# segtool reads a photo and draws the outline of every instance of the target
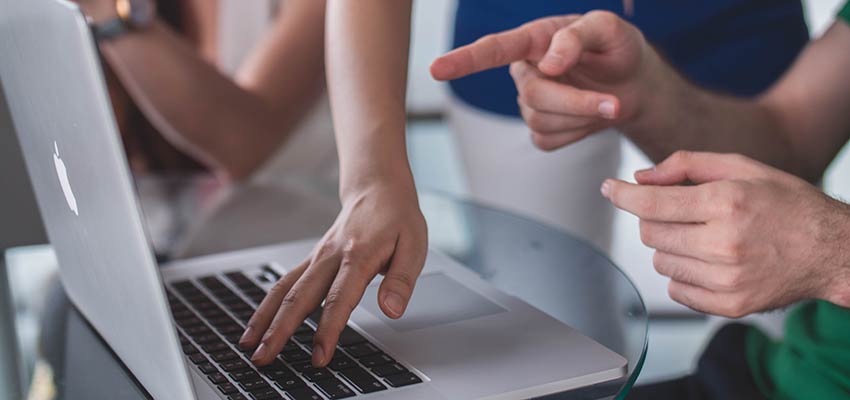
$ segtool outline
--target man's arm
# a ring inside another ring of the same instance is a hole
[[[821,38],[810,44],[794,66],[778,84],[757,101],[740,99],[705,91],[686,81],[651,48],[637,29],[613,14],[604,12],[593,12],[581,16],[555,17],[538,20],[511,31],[489,36],[437,59],[432,67],[432,74],[438,79],[451,79],[509,63],[520,94],[520,107],[538,146],[549,151],[570,144],[606,127],[619,127],[656,163],[681,149],[721,152],[738,152],[812,180],[817,180],[850,133],[850,80],[845,77],[850,68],[850,26],[839,21]]]
[[[175,32],[158,19],[149,30],[129,34],[100,44],[103,54],[131,95],[158,130],[182,149],[234,179],[246,178],[275,151],[313,103],[323,84],[323,41],[324,1],[296,0],[287,3],[286,9],[234,80],[227,77]],[[83,10],[90,14],[105,16],[114,11],[114,1],[82,0]]]
[[[621,127],[627,135],[655,161],[660,161],[677,150],[691,150],[741,153],[795,174],[811,182],[818,181],[829,164],[850,136],[850,63],[850,26],[839,20],[820,38],[810,43],[793,66],[777,84],[756,100],[738,99],[702,90],[685,81],[668,66],[660,74],[663,78],[653,80],[660,83],[652,95],[647,95],[648,105],[643,113]]]

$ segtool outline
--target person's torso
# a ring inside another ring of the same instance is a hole
[[[790,65],[808,40],[808,31],[805,23],[802,6],[799,0],[713,0],[709,1],[635,0],[633,16],[623,16],[623,2],[619,0],[570,1],[566,0],[459,0],[455,22],[454,47],[468,44],[485,35],[514,28],[524,23],[546,16],[582,13],[599,9],[615,12],[637,26],[665,57],[689,79],[706,88],[743,96],[752,96],[769,87]],[[450,84],[454,94],[473,106],[504,115],[518,115],[516,100],[517,92],[506,68],[498,68],[454,81]]]

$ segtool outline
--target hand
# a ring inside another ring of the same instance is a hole
[[[325,300],[323,313],[313,343],[313,364],[318,367],[324,366],[331,360],[340,334],[369,284],[378,273],[386,273],[378,292],[378,304],[388,317],[395,319],[403,315],[413,291],[415,282],[423,267],[427,251],[427,229],[414,191],[398,190],[398,185],[379,184],[365,189],[349,192],[337,220],[317,246],[308,260],[287,274],[273,287],[250,320],[240,343],[241,348],[252,349],[260,344],[251,358],[254,363],[261,366],[271,363],[303,320]]]
[[[615,180],[603,182],[602,192],[614,205],[639,217],[641,238],[646,245],[656,250],[653,262],[658,273],[671,278],[668,289],[672,299],[696,310],[735,318],[788,305],[803,299],[824,299],[845,307],[850,306],[850,256],[845,249],[850,238],[850,209],[799,178],[738,155],[678,152],[654,168],[636,173],[637,185]],[[678,186],[691,181],[695,186]]]
[[[431,67],[433,78],[440,80],[456,79],[483,70],[511,64],[510,71],[519,92],[518,102],[524,119],[532,130],[532,138],[536,146],[544,150],[553,150],[580,140],[594,132],[635,119],[641,111],[642,104],[651,97],[653,83],[649,75],[664,65],[638,29],[609,12],[597,11],[580,16],[576,15],[543,18],[509,31],[484,37],[474,43],[454,50],[434,61]]]

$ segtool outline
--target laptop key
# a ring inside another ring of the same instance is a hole
[[[210,353],[214,353],[226,350],[230,348],[227,344],[221,341],[215,341],[217,342],[212,342],[202,345],[201,347],[205,352]]]
[[[199,350],[194,345],[190,344],[186,344],[181,346],[182,350],[185,355],[191,355],[199,353]]]
[[[337,371],[344,369],[350,368],[356,365],[352,359],[344,355],[337,353],[328,365],[328,368]]]
[[[296,334],[293,339],[300,343],[307,345],[312,344],[315,333],[316,332],[310,331],[299,334]]]
[[[189,355],[189,359],[192,363],[197,365],[203,363],[207,362],[207,357],[202,354],[195,354],[190,356]]]
[[[335,378],[330,378],[315,383],[329,398],[334,399],[338,399],[350,397],[355,396],[355,393],[339,380]]]
[[[285,361],[291,363],[302,361],[306,360],[312,357],[306,352],[300,349],[293,349],[295,350],[285,351],[281,353],[281,357]]]
[[[303,387],[285,391],[293,400],[323,400],[316,392],[311,389],[307,387]]]
[[[251,369],[249,365],[240,359],[233,359],[235,360],[230,360],[222,362],[220,366],[223,370],[229,373],[242,370]]]
[[[357,359],[376,354],[380,353],[380,350],[370,343],[366,342],[349,346],[343,348],[347,353]]]
[[[300,378],[296,376],[292,376],[294,377],[279,380],[275,380],[276,385],[283,390],[288,391],[294,389],[305,387],[306,383]]]
[[[230,350],[226,350],[218,353],[211,354],[211,358],[215,361],[219,363],[226,361],[235,359],[239,359],[238,354]]]
[[[233,384],[229,383],[224,383],[226,384],[219,385],[218,388],[223,394],[228,395],[236,393],[240,392],[239,391]]]
[[[406,372],[398,374],[392,375],[383,378],[387,383],[394,387],[401,387],[422,382],[420,378],[414,374],[410,372]]]
[[[309,380],[314,382],[327,379],[333,377],[333,373],[329,370],[325,368],[316,368],[312,367],[302,371],[303,376]]]
[[[242,382],[260,380],[260,377],[258,373],[252,370],[245,370],[243,371],[237,371],[230,374],[231,378],[236,381],[241,383]]]
[[[383,378],[392,375],[398,374],[404,372],[409,372],[406,368],[401,365],[397,363],[387,364],[378,366],[371,369],[372,372],[378,376]]]
[[[310,368],[313,368],[310,362],[303,362],[301,363],[295,363],[291,364],[291,367],[296,371],[302,373]]]
[[[283,397],[276,391],[272,388],[268,386],[268,389],[259,390],[251,393],[251,397],[255,400],[283,399]]]
[[[238,334],[241,336],[245,329],[238,325],[234,324],[233,325],[229,325],[217,328],[220,334],[226,335],[239,333]]]
[[[385,386],[371,375],[364,370],[358,367],[340,371],[340,374],[360,392],[363,393],[371,393],[379,391],[386,390]]]
[[[217,368],[215,366],[208,362],[200,364],[198,366],[202,373],[206,374],[210,374],[218,372]]]
[[[220,341],[219,337],[214,334],[210,333],[208,334],[207,334],[195,336],[192,338],[199,344],[205,344]]]
[[[381,353],[361,358],[360,361],[363,365],[370,369],[378,366],[390,363],[394,363],[396,361],[384,353]]]
[[[248,398],[241,394],[233,394],[228,397],[228,400],[249,400]]]
[[[237,332],[239,333],[234,333],[226,335],[225,338],[227,341],[235,345],[238,344],[241,338],[242,334],[242,332]]]
[[[217,372],[209,375],[207,377],[212,383],[217,384],[215,385],[222,384],[228,382],[227,378],[222,374]]]
[[[255,392],[259,392],[271,389],[271,386],[266,383],[265,381],[258,377],[258,379],[251,381],[239,382],[240,386],[246,391],[254,393]]]
[[[346,326],[341,333],[338,341],[339,345],[345,347],[364,342],[366,342],[365,338],[349,326]]]

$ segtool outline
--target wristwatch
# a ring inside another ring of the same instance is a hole
[[[97,41],[106,41],[114,39],[130,32],[142,30],[150,26],[154,19],[156,14],[156,7],[153,0],[115,0],[115,5],[117,16],[113,18],[100,23],[92,23],[92,30]]]

